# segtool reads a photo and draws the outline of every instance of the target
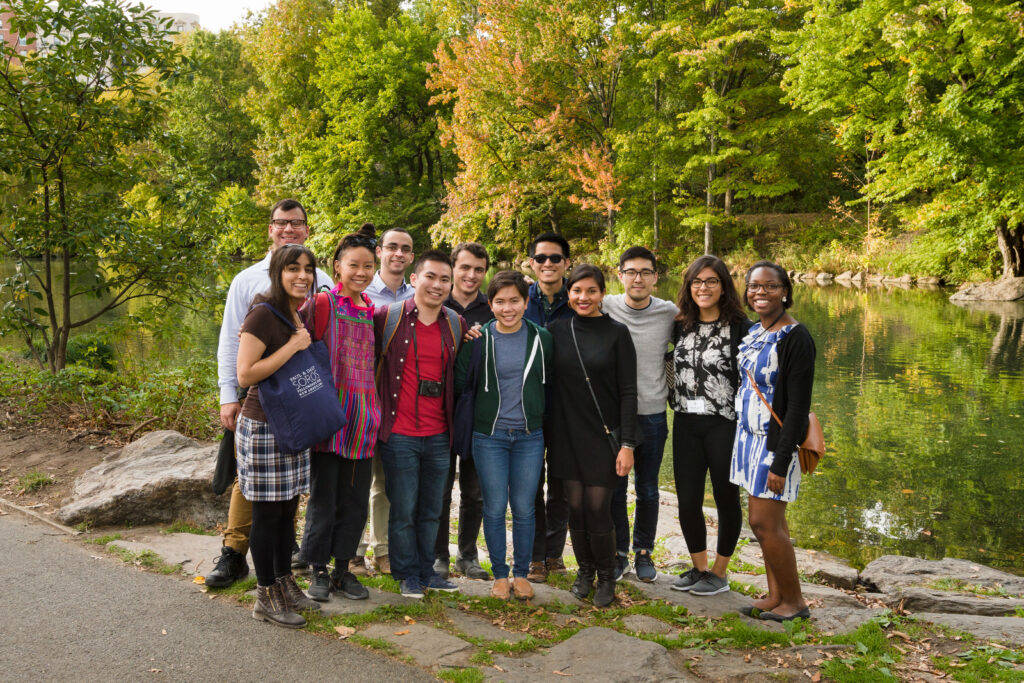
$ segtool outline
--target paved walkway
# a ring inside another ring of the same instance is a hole
[[[274,681],[347,679],[346,671],[363,680],[435,681],[424,671],[350,644],[314,637],[307,633],[271,627],[253,620],[248,612],[235,604],[209,598],[187,582],[131,568],[97,548],[94,554],[51,528],[15,514],[0,515],[0,681],[99,680]]]

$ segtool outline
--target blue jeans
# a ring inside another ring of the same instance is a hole
[[[634,479],[636,498],[633,538],[633,552],[642,550],[653,551],[656,536],[659,506],[659,493],[658,482],[668,431],[666,412],[638,416],[638,424],[642,432],[643,442],[634,451]],[[627,554],[629,549],[629,524],[626,504],[628,483],[628,477],[621,477],[612,498],[612,514],[615,525],[617,553]]]
[[[449,438],[447,432],[422,438],[391,433],[388,442],[378,442],[385,475],[385,490],[391,506],[388,524],[390,561],[393,577],[398,580],[415,577],[426,580],[433,575],[434,546],[437,534],[438,523],[449,467]]]
[[[483,496],[483,530],[495,579],[508,578],[510,568],[506,562],[506,537],[505,514],[510,503],[513,517],[513,576],[525,578],[529,572],[535,529],[535,513],[534,500],[540,478],[544,455],[544,442],[542,429],[531,432],[520,430],[496,430],[492,437],[473,432],[473,457]]]

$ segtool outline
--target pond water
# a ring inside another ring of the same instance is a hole
[[[797,285],[792,313],[811,330],[818,350],[813,407],[822,421],[829,450],[817,472],[802,485],[800,497],[788,510],[792,534],[799,546],[827,550],[860,566],[883,554],[894,553],[935,559],[947,556],[969,559],[1024,574],[1024,319],[1024,303],[962,308],[947,301],[949,292],[877,287],[861,289],[836,286]],[[189,314],[156,336],[132,331],[118,344],[124,355],[156,357],[177,361],[215,354],[219,318]],[[662,471],[662,485],[673,488],[670,438]],[[663,277],[658,295],[673,300],[679,281]],[[106,316],[99,325],[115,325],[131,309]],[[244,265],[233,264],[217,278],[224,284]],[[17,339],[5,338],[4,346],[18,345]],[[1,271],[10,272],[11,262],[3,261]]]

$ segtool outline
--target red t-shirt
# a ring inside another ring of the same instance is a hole
[[[403,368],[396,418],[392,432],[403,435],[420,437],[445,433],[448,429],[445,417],[444,396],[433,397],[423,396],[418,394],[419,380],[441,381],[443,369],[449,360],[450,352],[444,348],[439,322],[446,322],[442,314],[433,324],[427,325],[417,319],[415,326],[415,342],[409,344]]]

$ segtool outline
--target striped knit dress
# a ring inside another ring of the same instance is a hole
[[[372,457],[381,421],[381,412],[374,379],[374,347],[373,304],[365,294],[360,295],[361,300],[358,304],[349,297],[341,294],[341,286],[337,285],[318,300],[318,304],[324,297],[329,301],[331,313],[324,336],[325,341],[330,352],[332,373],[348,422],[345,427],[328,440],[316,446],[315,451],[336,453],[347,459],[360,460]]]

